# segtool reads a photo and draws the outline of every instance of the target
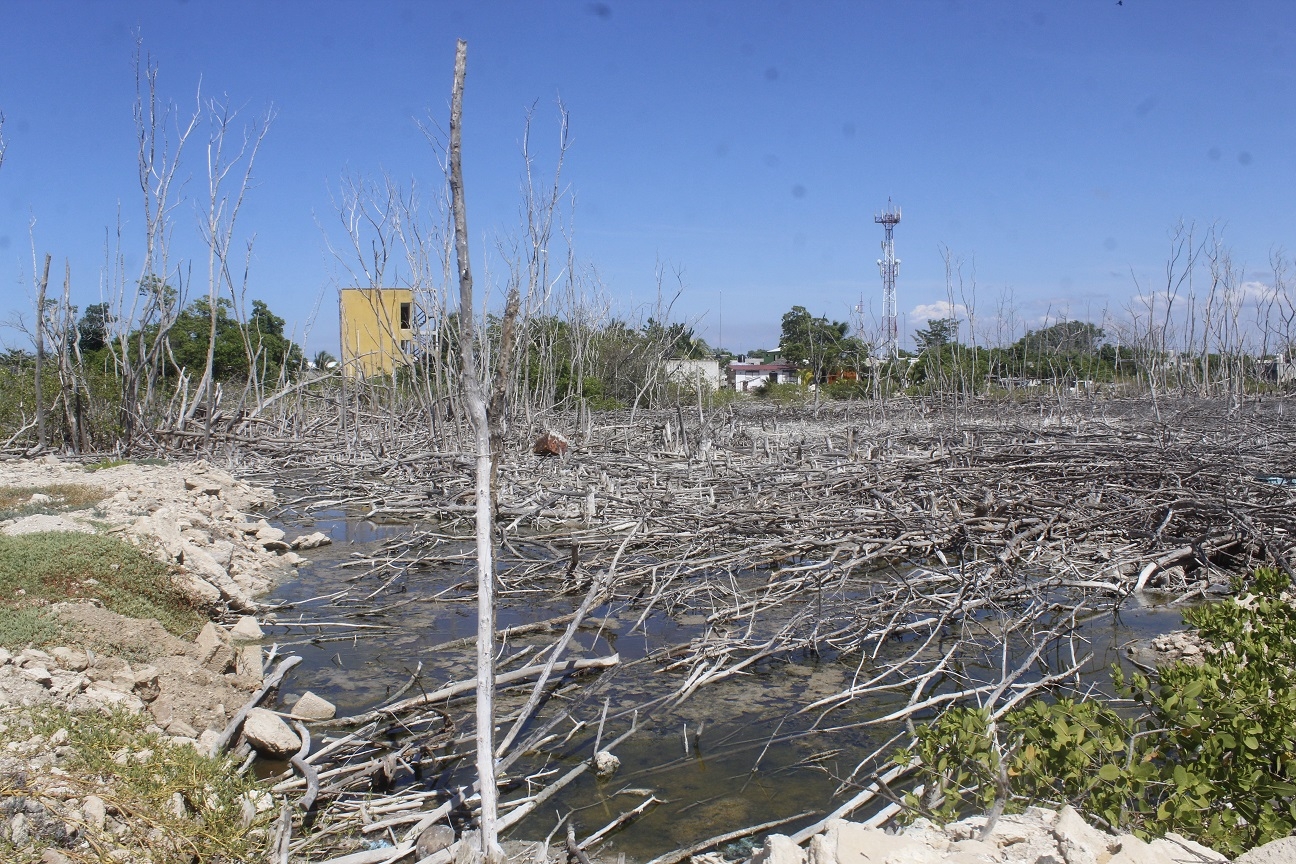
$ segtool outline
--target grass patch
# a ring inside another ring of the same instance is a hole
[[[199,754],[191,745],[173,743],[166,737],[144,732],[149,718],[120,712],[73,714],[61,708],[40,707],[0,716],[0,749],[44,753],[53,748],[51,738],[61,743],[59,766],[66,774],[56,778],[28,777],[20,781],[25,789],[6,789],[16,778],[0,776],[0,794],[24,794],[57,809],[61,804],[40,794],[45,780],[74,788],[78,799],[93,793],[104,800],[111,815],[125,826],[125,831],[113,839],[87,825],[79,826],[95,852],[120,845],[135,853],[131,860],[229,862],[260,860],[266,843],[266,826],[278,813],[269,805],[248,824],[244,816],[247,802],[274,803],[250,778],[237,776],[231,757],[212,759]],[[30,860],[40,860],[41,849],[56,846],[54,839],[33,831],[36,847]],[[172,803],[177,793],[184,802],[183,812]],[[0,840],[0,852],[16,849]]]
[[[39,513],[47,514],[91,507],[104,499],[106,493],[101,489],[79,484],[53,484],[48,486],[12,487],[0,487],[0,519],[20,518]],[[39,494],[47,496],[52,500],[32,502],[32,497]]]
[[[167,460],[159,458],[143,458],[134,460],[126,459],[108,459],[93,463],[89,463],[83,466],[83,469],[88,472],[93,472],[132,464],[141,465],[159,466],[168,464]]]
[[[9,537],[0,536],[0,644],[21,647],[29,643],[48,644],[57,635],[42,613],[50,603],[74,598],[97,599],[110,611],[130,617],[156,619],[170,632],[182,638],[192,638],[207,619],[172,588],[166,565],[153,559],[129,543],[113,537],[73,532],[45,532]]]

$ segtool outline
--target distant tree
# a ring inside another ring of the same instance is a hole
[[[284,367],[294,371],[305,364],[300,347],[284,337],[285,320],[274,314],[263,301],[253,301],[251,314],[246,325],[241,325],[231,312],[232,304],[228,299],[219,298],[215,309],[216,335],[212,374],[214,379],[220,381],[245,381],[253,374],[248,351],[256,358],[257,375],[262,382],[274,381]],[[170,355],[175,366],[193,371],[203,369],[207,359],[207,348],[213,315],[207,297],[200,297],[183,309],[177,316],[169,335]]]
[[[337,360],[331,353],[325,350],[317,352],[312,361],[316,370],[327,371],[335,367]]]
[[[665,324],[650,317],[643,328],[643,335],[651,343],[662,347],[670,359],[701,359],[707,356],[710,350],[706,342],[696,336],[693,329],[682,323]]]
[[[955,318],[947,317],[939,319],[928,319],[926,329],[920,329],[915,332],[915,339],[920,351],[926,351],[930,349],[938,350],[948,345],[956,344],[957,339],[959,322]]]
[[[848,337],[849,325],[844,322],[830,321],[825,317],[813,317],[804,306],[795,306],[782,316],[780,349],[784,359],[809,369],[816,380],[822,379],[828,372],[840,367],[844,353],[851,352],[854,347]]]
[[[90,352],[100,350],[107,345],[109,338],[109,329],[116,320],[111,314],[109,304],[105,303],[89,304],[77,324],[78,338],[78,346],[82,352]]]
[[[1034,331],[1028,331],[1024,337],[1018,341],[1017,345],[1025,354],[1093,354],[1098,348],[1104,336],[1104,331],[1091,323],[1078,321],[1061,321],[1049,327]]]

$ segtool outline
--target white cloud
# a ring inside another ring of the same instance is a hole
[[[925,322],[927,320],[934,320],[948,318],[964,319],[968,317],[966,307],[962,304],[951,304],[947,301],[938,301],[933,303],[921,304],[913,308],[908,314],[909,320]]]

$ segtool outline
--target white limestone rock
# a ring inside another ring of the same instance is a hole
[[[266,709],[254,708],[248,714],[243,726],[243,735],[250,745],[260,753],[271,758],[282,759],[292,756],[301,748],[301,741],[295,732],[275,713]]]
[[[753,864],[806,864],[806,853],[786,835],[778,834],[771,834],[766,837],[763,847],[753,855]]]
[[[1146,842],[1130,834],[1123,834],[1118,837],[1119,849],[1110,859],[1109,864],[1174,864],[1173,860]]]
[[[102,831],[105,823],[106,815],[106,804],[98,795],[89,794],[83,800],[81,806],[82,813],[89,825],[98,831]]]
[[[50,650],[51,657],[59,668],[75,672],[82,672],[88,667],[89,663],[88,657],[84,652],[66,647],[56,647]]]
[[[295,702],[291,709],[293,715],[309,721],[320,721],[332,719],[336,714],[336,705],[318,696],[311,691],[307,691]]]
[[[203,628],[196,639],[196,644],[199,663],[218,673],[225,673],[234,664],[235,654],[229,634],[222,628],[213,622],[208,622]]]
[[[254,616],[246,615],[240,617],[229,633],[231,640],[236,643],[260,640],[264,637],[264,633]]]
[[[1296,860],[1296,836],[1290,836],[1285,838],[1281,838],[1250,850],[1237,858],[1235,864],[1293,864]]]
[[[1156,839],[1150,842],[1152,848],[1179,864],[1227,864],[1228,860],[1223,854],[1174,832],[1168,832],[1164,838]],[[1290,860],[1296,861],[1296,857]]]
[[[186,568],[174,568],[170,575],[172,586],[185,598],[194,605],[201,608],[214,605],[220,602],[223,593],[218,588]]]
[[[826,851],[837,864],[933,864],[941,858],[941,852],[918,840],[901,835],[889,835],[882,831],[843,820],[831,820],[823,835],[826,847]],[[812,860],[816,857],[812,846]]]
[[[304,551],[321,547],[332,543],[331,538],[323,532],[316,532],[298,537],[292,541],[291,545],[294,550]]]
[[[593,761],[593,765],[596,775],[600,779],[607,779],[614,775],[621,765],[620,759],[610,752],[606,750],[600,750],[595,755]]]
[[[1061,810],[1052,830],[1065,864],[1102,864],[1114,850],[1114,838],[1089,825],[1069,804]]]

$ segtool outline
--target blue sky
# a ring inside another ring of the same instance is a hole
[[[576,202],[572,223],[576,253],[623,316],[634,317],[654,300],[658,265],[685,286],[672,311],[710,341],[738,351],[777,343],[779,319],[793,304],[842,320],[860,300],[880,310],[877,213],[891,197],[905,212],[896,233],[899,305],[909,332],[947,300],[942,247],[964,262],[965,284],[976,278],[975,311],[984,318],[1007,295],[1027,324],[1052,313],[1097,320],[1164,272],[1170,229],[1180,221],[1219,226],[1248,280],[1267,281],[1270,252],[1296,244],[1296,3],[1153,0],[1046,2],[584,2],[1,2],[0,102],[9,146],[0,175],[0,317],[30,308],[33,222],[36,254],[71,266],[74,303],[100,300],[106,242],[121,217],[128,268],[139,268],[142,226],[132,115],[135,33],[159,67],[162,95],[191,110],[200,80],[205,97],[227,95],[249,121],[272,104],[276,110],[239,226],[240,245],[254,235],[249,295],[264,300],[301,335],[313,308],[321,306],[306,348],[336,350],[335,289],[350,280],[327,249],[338,219],[330,193],[344,175],[440,183],[436,154],[415,122],[430,115],[445,124],[456,36],[469,40],[464,150],[470,225],[477,255],[518,225],[521,133],[526,109],[537,104],[533,132],[541,171],[552,163],[559,95],[570,113],[572,141],[564,176]],[[193,139],[181,170],[189,199],[172,211],[175,255],[204,273],[196,217],[205,182],[202,139]],[[0,335],[11,346],[24,340],[10,329]]]

